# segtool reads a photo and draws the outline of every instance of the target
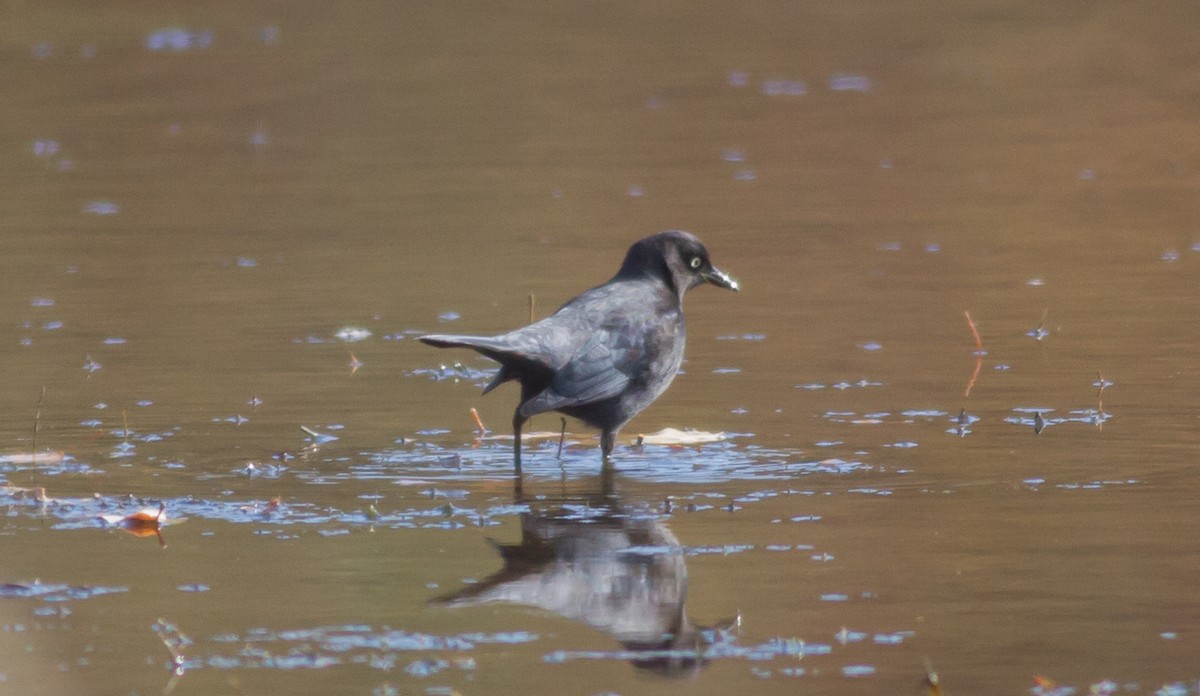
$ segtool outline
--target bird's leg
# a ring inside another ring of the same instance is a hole
[[[521,472],[521,429],[528,418],[521,416],[519,409],[514,413],[513,419],[514,455],[514,467],[516,475],[520,478]]]
[[[602,459],[604,463],[608,463],[615,443],[616,432],[611,430],[603,430],[601,436]]]
[[[612,465],[611,461],[605,460],[602,464],[600,475],[600,487],[601,495],[605,502],[611,504],[616,501],[615,488],[615,469]]]

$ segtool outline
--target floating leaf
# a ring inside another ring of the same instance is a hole
[[[145,508],[124,516],[118,515],[102,515],[98,517],[109,526],[118,527],[134,536],[143,537],[153,536],[157,537],[161,545],[166,546],[161,533],[161,528],[167,524],[167,519],[165,513],[165,504],[160,503],[158,508]],[[182,518],[173,520],[174,523],[183,522]]]
[[[266,515],[278,511],[282,505],[280,496],[270,499],[260,510],[257,500],[251,505],[243,505],[239,507],[240,511],[250,514],[261,514]]]
[[[536,431],[534,432],[522,433],[521,438],[523,442],[525,441],[549,439],[558,439],[563,433],[557,431],[553,432],[549,431]],[[477,438],[479,441],[512,441],[512,435],[491,435]]]
[[[26,488],[7,486],[0,486],[0,496],[9,497],[15,500],[29,499],[41,503],[52,502],[46,495],[45,487]]]
[[[639,435],[637,440],[640,444],[663,445],[689,445],[716,442],[727,440],[729,436],[723,432],[715,433],[690,429],[682,430],[671,428],[666,428],[655,433]]]
[[[45,452],[25,452],[2,455],[0,455],[0,464],[10,464],[14,465],[31,464],[36,464],[40,463],[47,464],[61,463],[66,457],[62,452],[47,451]]]

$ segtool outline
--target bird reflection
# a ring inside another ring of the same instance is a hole
[[[432,601],[457,608],[494,603],[508,603],[539,608],[609,633],[634,655],[630,660],[636,667],[667,676],[680,676],[696,672],[705,665],[707,649],[738,625],[740,616],[709,627],[694,625],[685,612],[687,577],[684,550],[675,536],[656,515],[630,513],[614,492],[611,468],[605,467],[597,492],[553,501],[522,501],[519,485],[516,490],[517,501],[539,506],[521,514],[521,540],[507,545],[489,539],[503,560],[503,568],[484,580]]]

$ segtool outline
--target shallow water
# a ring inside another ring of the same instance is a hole
[[[696,7],[690,4],[357,5],[13,6],[0,11],[6,97],[0,107],[0,349],[0,500],[5,506],[0,587],[0,693],[787,693],[919,693],[930,664],[947,693],[1197,693],[1200,545],[1191,529],[1197,485],[1200,234],[1195,233],[1195,10],[1104,4],[1027,7],[986,0],[966,4]],[[511,477],[511,387],[479,397],[494,366],[465,352],[436,351],[413,340],[420,332],[502,332],[540,315],[612,273],[630,241],[665,228],[693,229],[744,288],[739,295],[702,287],[688,296],[689,343],[684,375],[621,435],[613,477],[601,477],[596,434],[570,422],[560,458],[557,416],[536,417],[520,490]],[[680,445],[635,442],[666,427],[724,434],[718,441]],[[122,523],[124,516],[163,505],[158,523]],[[478,438],[470,408],[494,431]]]

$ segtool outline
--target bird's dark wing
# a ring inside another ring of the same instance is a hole
[[[625,321],[596,328],[589,337],[555,374],[550,386],[519,407],[524,416],[592,403],[617,395],[627,388],[637,371],[644,370],[644,335],[640,326]]]

